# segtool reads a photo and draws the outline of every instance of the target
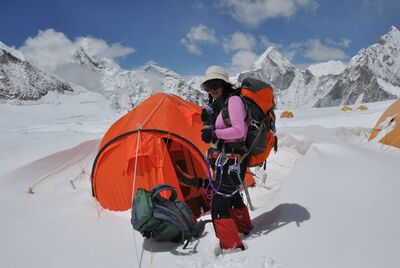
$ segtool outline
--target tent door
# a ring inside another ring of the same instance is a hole
[[[171,159],[177,173],[177,165],[180,169],[189,175],[195,177],[203,177],[201,164],[192,156],[191,152],[180,143],[170,139],[165,139],[169,153]],[[199,216],[204,213],[210,209],[210,205],[207,199],[204,195],[204,189],[196,189],[192,187],[188,187],[180,184],[180,188],[183,195],[186,203],[191,207],[194,215]]]

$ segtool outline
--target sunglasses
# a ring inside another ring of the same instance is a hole
[[[220,79],[211,79],[213,80],[209,80],[203,83],[203,88],[206,92],[210,92],[211,90],[215,90],[221,88],[223,88],[224,84]]]

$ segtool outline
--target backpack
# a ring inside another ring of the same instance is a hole
[[[132,203],[132,214],[131,221],[133,228],[141,233],[144,237],[148,238],[152,237],[156,241],[162,242],[167,241],[175,242],[179,243],[188,240],[184,247],[185,249],[191,239],[200,237],[204,230],[206,221],[202,221],[196,222],[193,218],[191,209],[186,203],[182,202],[177,199],[177,193],[174,187],[166,184],[162,184],[155,187],[150,192],[144,189],[139,188]],[[160,194],[165,191],[170,191],[171,193],[169,199],[163,198]]]
[[[274,112],[275,104],[272,86],[260,80],[252,78],[246,78],[237,92],[233,93],[237,95],[239,93],[246,109],[246,120],[248,123],[248,128],[247,137],[244,142],[247,149],[245,156],[249,156],[249,160],[248,167],[260,166],[266,161],[272,148],[277,151],[278,140],[275,134],[275,116]],[[229,118],[228,105],[228,97],[222,109],[222,117],[225,124],[228,127],[232,125]]]

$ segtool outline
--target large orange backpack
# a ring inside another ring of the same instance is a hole
[[[240,96],[244,102],[247,113],[248,131],[245,143],[248,150],[244,157],[250,156],[248,166],[250,167],[262,165],[268,157],[273,147],[276,153],[277,150],[277,138],[275,134],[275,116],[274,112],[275,104],[272,86],[260,80],[252,78],[247,78],[243,80],[240,90]],[[231,125],[226,100],[226,104],[222,109],[222,115],[225,125],[229,127]]]

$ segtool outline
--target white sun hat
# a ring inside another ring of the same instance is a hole
[[[202,86],[206,81],[210,80],[215,79],[220,79],[230,84],[229,78],[228,74],[224,68],[219,66],[210,66],[206,71],[204,79],[202,83]]]

